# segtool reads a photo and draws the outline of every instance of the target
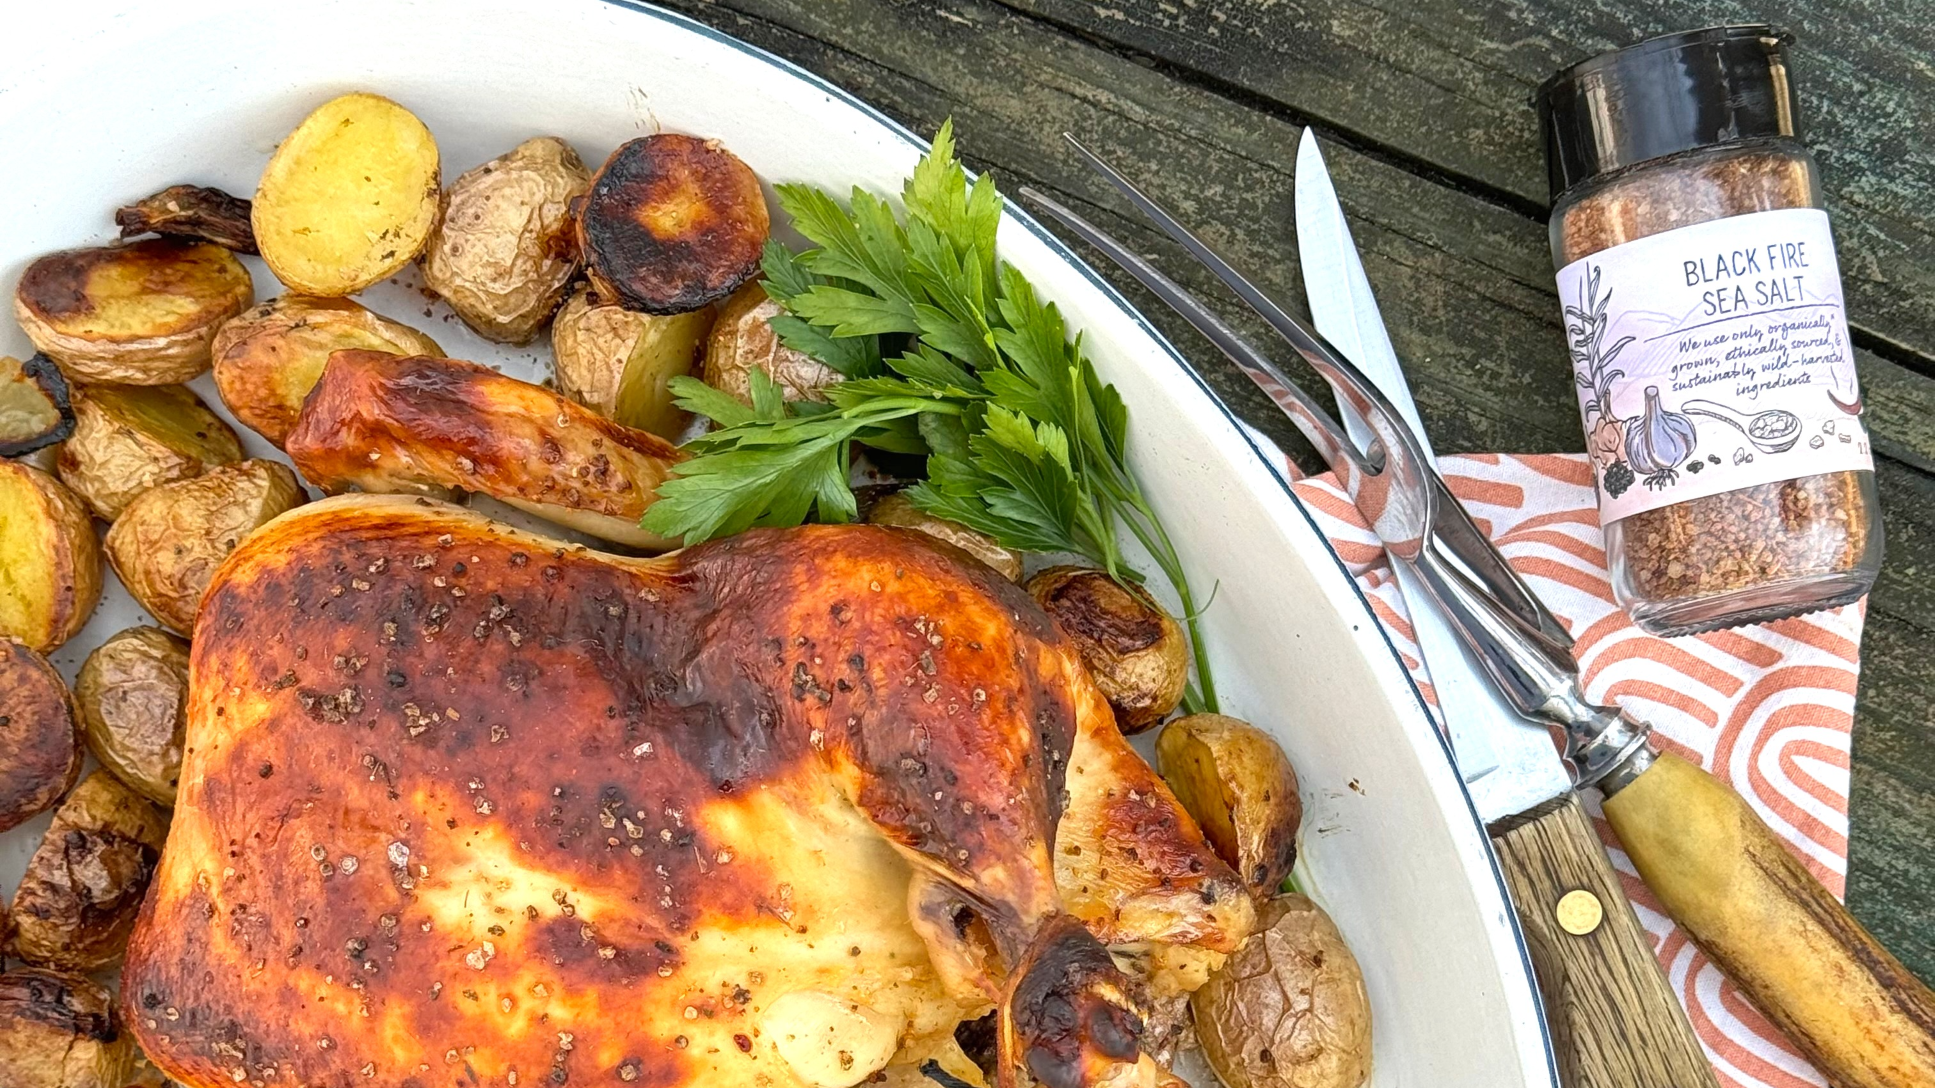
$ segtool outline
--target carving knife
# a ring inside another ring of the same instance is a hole
[[[1583,812],[1575,790],[1593,786],[1605,795],[1604,811],[1631,860],[1664,908],[1723,971],[1841,1088],[1908,1088],[1935,1084],[1935,995],[1886,952],[1808,872],[1732,789],[1676,755],[1654,751],[1645,722],[1585,699],[1567,634],[1448,493],[1413,430],[1380,387],[1322,337],[1288,315],[1132,183],[1070,137],[1070,141],[1126,197],[1242,298],[1330,384],[1340,405],[1359,416],[1371,440],[1361,448],[1326,410],[1210,309],[1144,258],[1067,208],[1025,187],[1022,194],[1142,282],[1205,334],[1272,397],[1326,459],[1397,565],[1408,567],[1518,718],[1492,722],[1489,735],[1503,762],[1472,789],[1491,825],[1541,980],[1562,1068],[1573,1088],[1702,1088],[1715,1082]],[[1562,783],[1549,795],[1538,779],[1511,780],[1516,759],[1549,773],[1540,751],[1559,763]]]

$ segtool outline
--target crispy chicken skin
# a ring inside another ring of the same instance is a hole
[[[214,578],[194,638],[186,757],[171,837],[129,950],[121,999],[143,1048],[169,1074],[189,1086],[649,1085],[766,1088],[857,1083],[872,1072],[843,1047],[821,1064],[802,1054],[789,994],[817,990],[887,1026],[895,1058],[977,1076],[951,1042],[955,1023],[998,1005],[1008,1061],[1050,1087],[1171,1083],[1137,1047],[1141,984],[1121,974],[1088,926],[1114,944],[1185,942],[1200,956],[1232,950],[1252,925],[1251,902],[1157,779],[1127,748],[1071,647],[1020,588],[921,533],[865,525],[756,531],[655,559],[628,559],[556,544],[428,499],[347,495],[297,509],[251,535]],[[1064,837],[1104,851],[1079,893],[1057,885],[1057,819]]]

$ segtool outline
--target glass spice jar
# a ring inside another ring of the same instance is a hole
[[[1812,157],[1800,141],[1785,52],[1789,37],[1767,26],[1727,26],[1656,38],[1579,63],[1556,74],[1537,93],[1553,200],[1551,242],[1616,599],[1644,631],[1670,636],[1761,622],[1848,603],[1867,593],[1880,567],[1882,538],[1872,462],[1846,324],[1837,260]]]

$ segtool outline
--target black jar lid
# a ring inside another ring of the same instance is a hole
[[[1661,36],[1579,62],[1557,73],[1539,88],[1536,100],[1544,137],[1550,192],[1554,199],[1581,182],[1648,160],[1704,147],[1799,134],[1785,53],[1792,36],[1768,25],[1732,25]]]

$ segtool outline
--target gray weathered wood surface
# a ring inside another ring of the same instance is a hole
[[[923,133],[954,116],[966,157],[1013,189],[1027,182],[1066,200],[1217,299],[1175,248],[1146,229],[1059,141],[1065,129],[1102,148],[1293,310],[1303,305],[1293,239],[1291,171],[1302,126],[1317,124],[1366,265],[1438,449],[1531,452],[1582,448],[1547,244],[1544,179],[1530,94],[1538,82],[1563,63],[1651,34],[1728,19],[1774,18],[1798,32],[1798,85],[1834,212],[1886,511],[1888,562],[1870,604],[1854,748],[1849,904],[1885,944],[1923,977],[1935,977],[1935,656],[1935,234],[1935,164],[1922,138],[1935,105],[1935,29],[1910,5],[1884,0],[1695,4],[1682,0],[1525,0],[1483,4],[1362,0],[670,0],[672,6],[822,74]],[[1217,386],[1233,407],[1290,445],[1282,420],[1233,370],[1217,367]],[[1183,350],[1201,362],[1221,358],[1157,303],[1113,276]],[[1262,338],[1245,314],[1229,315]]]

